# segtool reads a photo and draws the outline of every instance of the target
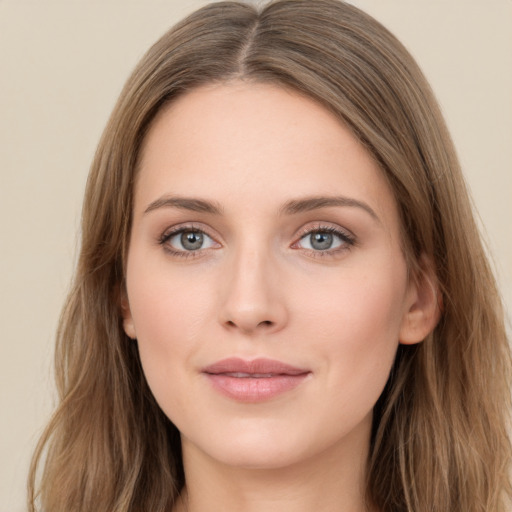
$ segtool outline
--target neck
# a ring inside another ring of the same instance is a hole
[[[210,457],[186,440],[182,439],[186,486],[179,502],[173,512],[281,512],[286,509],[296,512],[368,512],[372,509],[365,504],[365,475],[369,444],[367,435],[364,439],[345,439],[345,442],[311,458],[282,467],[268,468],[243,468],[224,464]]]

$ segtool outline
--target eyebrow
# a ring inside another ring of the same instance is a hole
[[[281,212],[288,215],[306,212],[318,209],[333,207],[352,207],[359,208],[365,211],[376,221],[380,222],[379,218],[373,209],[366,203],[352,198],[341,196],[314,196],[301,199],[289,201],[282,206]]]
[[[207,213],[217,215],[221,215],[223,211],[222,207],[216,203],[196,198],[191,198],[172,196],[164,196],[149,204],[149,205],[144,212],[145,214],[157,209],[164,207],[169,207],[203,213]]]
[[[312,211],[318,209],[333,207],[352,207],[359,208],[365,211],[375,220],[381,222],[375,211],[366,203],[355,199],[342,196],[313,196],[300,199],[292,200],[285,203],[279,210],[280,214],[290,215]],[[157,209],[168,207],[191,211],[216,215],[222,215],[223,211],[222,206],[218,203],[197,198],[192,198],[177,196],[170,196],[166,195],[151,202],[144,212],[146,214]]]

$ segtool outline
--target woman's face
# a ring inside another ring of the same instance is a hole
[[[181,97],[158,115],[145,140],[136,187],[132,229],[127,264],[127,294],[123,308],[126,334],[137,339],[144,372],[157,402],[182,434],[184,454],[194,454],[231,465],[247,467],[280,467],[322,455],[366,453],[373,407],[386,383],[400,339],[410,341],[408,315],[417,300],[417,290],[409,278],[401,248],[399,218],[392,192],[374,160],[335,116],[311,100],[277,86],[236,82],[199,88]]]

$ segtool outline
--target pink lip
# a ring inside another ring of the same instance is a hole
[[[215,389],[230,398],[243,402],[257,402],[264,401],[291,390],[298,386],[311,372],[305,369],[295,367],[279,361],[262,358],[249,361],[238,358],[229,358],[217,362],[204,368],[202,372],[206,375]]]

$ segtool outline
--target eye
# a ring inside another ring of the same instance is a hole
[[[172,253],[181,253],[194,252],[218,246],[218,244],[209,236],[203,231],[196,229],[184,228],[164,235],[161,240],[160,243],[168,248]]]
[[[334,252],[348,248],[356,243],[355,242],[354,238],[350,235],[332,227],[324,227],[311,230],[301,237],[292,247],[295,248],[300,248],[317,252]]]

